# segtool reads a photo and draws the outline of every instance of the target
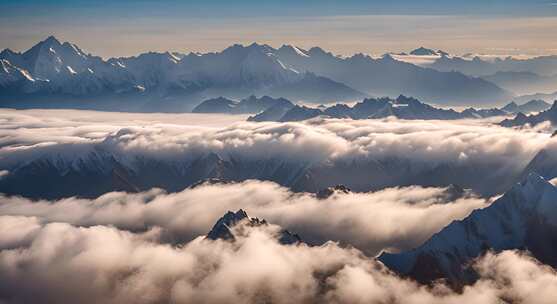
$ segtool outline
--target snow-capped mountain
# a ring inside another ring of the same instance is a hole
[[[75,45],[67,42],[61,43],[51,35],[45,40],[40,42],[24,53],[15,53],[9,50],[4,50],[0,55],[0,59],[8,62],[26,75],[25,89],[18,90],[12,86],[4,86],[8,91],[2,95],[27,94],[31,93],[42,94],[58,94],[74,96],[85,96],[102,94],[109,90],[131,90],[134,85],[133,76],[124,70],[120,66],[109,64],[98,57],[86,54]],[[13,74],[10,70],[7,74]]]
[[[205,100],[193,109],[192,112],[197,113],[217,113],[236,114],[259,113],[275,106],[285,107],[294,106],[293,103],[286,99],[282,98],[273,98],[268,96],[264,96],[257,98],[254,94],[238,102],[227,98],[221,97]]]
[[[545,122],[550,122],[553,126],[557,126],[557,101],[555,101],[551,107],[547,110],[541,112],[537,114],[528,115],[528,116],[522,113],[518,113],[514,119],[506,119],[501,122],[500,121],[500,125],[507,127],[522,126],[528,124],[532,126]]]
[[[401,95],[395,99],[386,98],[371,98],[365,99],[351,107],[345,104],[337,104],[333,106],[322,109],[299,106],[292,107],[281,116],[274,115],[264,112],[258,115],[249,118],[253,121],[264,121],[268,120],[277,121],[298,121],[313,118],[322,115],[329,117],[338,118],[366,119],[371,118],[383,118],[391,116],[403,119],[436,119],[445,120],[469,118],[483,118],[509,114],[507,112],[497,109],[478,109],[471,108],[458,112],[451,109],[444,109],[436,108],[421,102],[417,99]],[[275,111],[275,109],[268,109]]]
[[[67,42],[61,43],[52,36],[21,54],[6,50],[1,53],[0,58],[29,76],[27,82],[45,81],[46,85],[33,87],[26,83],[26,90],[18,89],[20,85],[14,82],[3,81],[2,98],[9,101],[15,97],[28,97],[30,91],[41,95],[41,99],[54,98],[58,100],[82,98],[86,99],[100,95],[107,99],[122,99],[131,94],[135,100],[131,105],[123,102],[120,106],[124,109],[141,110],[141,103],[157,101],[163,99],[171,102],[158,103],[159,109],[165,110],[165,106],[172,110],[180,101],[183,105],[177,110],[190,109],[202,98],[222,95],[233,97],[241,97],[255,93],[260,95],[267,94],[278,97],[283,95],[298,100],[321,101],[332,99],[347,99],[360,98],[366,95],[340,83],[308,73],[301,73],[286,66],[279,60],[271,47],[265,45],[253,44],[248,46],[234,45],[219,53],[176,55],[169,53],[146,53],[134,57],[103,59],[85,53],[75,45]],[[18,78],[17,70],[5,68],[4,74],[12,75],[1,78]],[[97,105],[101,107],[103,100],[99,100]],[[150,106],[144,106],[144,110],[148,110]]]
[[[234,241],[237,234],[241,234],[243,229],[247,229],[259,227],[264,227],[269,225],[266,220],[249,217],[247,213],[244,210],[240,209],[235,212],[229,211],[219,218],[205,238],[212,240],[222,239],[220,240]],[[281,229],[276,236],[280,244],[286,245],[290,245],[302,243],[302,239],[296,234],[294,234],[285,229]]]
[[[473,259],[490,250],[497,252],[504,250],[515,249],[528,250],[541,262],[556,267],[557,261],[557,188],[538,175],[532,173],[522,182],[516,185],[503,196],[484,209],[476,210],[465,219],[453,222],[436,234],[419,247],[410,251],[395,254],[383,253],[378,259],[391,269],[399,273],[416,279],[421,282],[429,282],[442,278],[447,279],[454,284],[470,281],[474,279],[473,273],[467,266]]]
[[[35,101],[48,101],[54,105],[70,107],[74,106],[103,107],[109,101],[123,101],[109,105],[115,109],[148,110],[154,107],[160,110],[176,111],[189,110],[203,99],[221,96],[232,98],[241,98],[253,94],[287,98],[295,101],[324,102],[361,99],[369,95],[398,95],[402,93],[419,97],[429,101],[457,104],[466,101],[478,103],[496,103],[508,98],[508,94],[490,82],[456,73],[443,73],[398,61],[389,56],[379,59],[359,54],[348,58],[341,58],[318,48],[305,50],[291,46],[284,46],[278,49],[254,43],[248,46],[234,45],[220,52],[203,54],[147,53],[134,57],[103,59],[86,53],[75,45],[67,42],[62,43],[52,36],[22,53],[17,53],[7,49],[0,53],[0,58],[3,62],[1,104],[6,106],[25,107],[24,100]],[[100,96],[104,97],[88,104],[78,103],[80,99],[93,99]],[[7,81],[3,79],[20,79],[23,81]],[[21,79],[21,72],[27,76]]]
[[[412,64],[397,60],[392,56],[388,54],[378,59],[362,54],[358,54],[345,58],[340,57],[316,47],[306,50],[289,46],[283,46],[277,50],[278,57],[284,63],[298,71],[310,71],[342,83],[365,93],[376,96],[397,96],[401,94],[413,96],[425,101],[445,105],[459,105],[463,104],[478,105],[494,105],[510,99],[511,95],[490,82],[478,78],[470,77],[458,72],[442,72],[417,66]]]

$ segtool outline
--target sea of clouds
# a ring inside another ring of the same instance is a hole
[[[318,303],[499,303],[504,302],[551,303],[557,295],[557,276],[554,270],[517,251],[488,254],[473,262],[480,280],[456,293],[441,282],[427,287],[399,277],[373,258],[383,250],[406,250],[419,245],[452,221],[464,218],[473,211],[490,205],[494,198],[483,198],[468,191],[456,197],[445,187],[395,187],[367,193],[336,193],[325,199],[310,193],[297,193],[272,182],[249,180],[241,183],[208,183],[174,193],[158,189],[137,193],[112,192],[94,199],[70,198],[50,201],[0,195],[0,303],[62,303]],[[503,174],[517,174],[539,150],[556,146],[549,134],[532,129],[507,129],[482,121],[405,121],[393,119],[359,121],[318,119],[302,123],[249,123],[236,116],[199,116],[188,114],[135,114],[80,111],[0,110],[0,178],[6,177],[21,164],[46,155],[71,161],[99,146],[127,157],[148,155],[161,160],[174,160],[209,151],[225,156],[250,158],[277,157],[314,163],[364,158],[403,157],[419,163],[460,163],[467,166],[491,165]],[[272,225],[251,229],[233,242],[207,240],[204,236],[226,211],[242,208],[251,216],[267,219]],[[299,234],[308,244],[281,246],[274,236],[279,226]]]

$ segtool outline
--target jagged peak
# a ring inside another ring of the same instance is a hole
[[[232,230],[235,226],[241,223],[245,223],[249,227],[256,227],[267,226],[269,225],[267,221],[263,219],[249,217],[246,211],[240,208],[237,212],[228,211],[217,221],[211,230],[207,235],[206,239],[216,240],[218,239],[232,241],[236,239]],[[280,229],[279,234],[275,236],[280,244],[286,245],[290,245],[302,243],[302,239],[296,234],[284,229]]]
[[[234,235],[232,233],[231,228],[240,222],[245,219],[249,219],[247,214],[244,210],[240,209],[235,212],[230,211],[226,212],[220,219],[219,218],[211,230],[207,235],[207,238],[213,240],[221,239],[228,240],[234,239]]]
[[[236,52],[240,51],[243,52],[252,52],[254,51],[259,52],[263,51],[264,52],[274,51],[274,49],[270,46],[266,44],[260,44],[256,42],[252,42],[251,44],[247,45],[238,44],[234,44],[228,47],[224,50],[223,49],[223,53]]]
[[[43,41],[44,43],[51,44],[61,44],[61,43],[55,36],[51,35],[49,36],[44,40]]]

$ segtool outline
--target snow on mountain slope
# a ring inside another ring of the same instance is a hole
[[[172,100],[172,102],[160,103],[159,107],[180,108],[179,103],[188,103],[192,107],[204,98],[223,96],[231,98],[241,98],[253,94],[316,102],[360,99],[368,94],[383,95],[398,95],[403,93],[424,98],[429,101],[438,101],[458,103],[465,99],[493,103],[507,97],[502,90],[488,82],[468,77],[458,73],[443,73],[401,62],[390,58],[374,59],[361,54],[346,58],[341,58],[315,47],[308,51],[292,46],[284,46],[278,49],[254,43],[248,46],[234,45],[218,53],[177,55],[169,53],[146,53],[135,57],[104,59],[86,53],[73,44],[60,42],[51,36],[22,54],[6,50],[1,52],[0,57],[22,70],[26,70],[32,78],[48,80],[47,85],[40,87],[40,97],[44,99],[50,96],[58,100],[68,97],[72,100],[100,95],[117,97],[123,93],[131,93],[133,97],[155,100]],[[30,97],[14,86],[10,91],[2,91],[5,100],[15,97]]]
[[[35,79],[31,77],[31,75],[26,71],[18,68],[12,65],[9,61],[4,59],[0,59],[0,86],[7,87],[13,84],[13,83],[29,81],[30,82],[35,82]]]
[[[431,69],[424,68],[408,63],[397,60],[392,56],[388,54],[378,59],[362,54],[358,54],[345,58],[336,56],[317,47],[313,48],[308,51],[301,50],[306,56],[302,56],[288,47],[281,47],[277,52],[278,57],[290,67],[299,71],[310,71],[320,75],[345,84],[359,91],[376,96],[397,96],[401,94],[414,96],[426,101],[444,105],[458,105],[462,104],[479,105],[496,105],[511,98],[511,95],[495,85],[482,79],[467,76],[461,73],[453,72],[441,72]]]
[[[460,221],[455,221],[433,236],[421,246],[410,251],[399,253],[384,253],[378,258],[391,269],[399,273],[413,278],[421,282],[429,282],[441,278],[447,279],[453,283],[464,282],[473,280],[474,276],[466,266],[474,259],[489,250],[498,252],[510,249],[522,249],[529,250],[536,258],[545,263],[553,266],[557,266],[557,211],[557,188],[535,173],[531,173],[523,182],[518,184],[486,208],[474,211],[470,216]]]

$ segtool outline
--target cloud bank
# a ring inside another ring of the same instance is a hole
[[[283,303],[499,303],[504,302],[551,303],[557,294],[557,276],[554,270],[519,252],[490,253],[474,262],[480,280],[457,293],[441,283],[426,287],[396,276],[372,258],[382,249],[399,250],[415,247],[452,221],[466,217],[472,211],[489,205],[492,200],[479,198],[468,191],[455,196],[449,188],[412,186],[392,188],[366,193],[336,193],[322,200],[309,193],[297,193],[275,183],[251,180],[239,183],[205,184],[174,193],[158,189],[137,193],[112,192],[94,199],[70,198],[52,201],[0,196],[0,303],[56,303],[65,302],[88,303],[258,303],[262,302]],[[326,166],[331,163],[394,158],[407,159],[417,170],[443,164],[495,171],[500,175],[512,175],[520,171],[540,149],[555,147],[555,139],[531,129],[517,130],[498,127],[483,121],[404,121],[391,119],[360,121],[319,119],[300,123],[249,123],[221,117],[210,119],[186,115],[144,114],[118,114],[75,111],[22,111],[0,110],[0,173],[2,179],[8,179],[24,164],[44,157],[55,160],[60,167],[72,166],[94,151],[102,150],[126,161],[144,157],[170,162],[179,162],[198,154],[213,152],[228,158],[252,159],[275,158]],[[279,227],[254,228],[232,242],[206,240],[203,236],[223,213],[240,208],[299,234],[312,245],[281,246],[271,234]]]
[[[198,238],[182,246],[172,246],[158,242],[157,231],[137,234],[106,226],[80,228],[64,223],[39,224],[36,218],[1,216],[0,224],[21,227],[23,232],[12,229],[0,241],[0,299],[6,303],[38,302],[47,303],[73,302],[86,303],[200,303],[257,303],[261,302],[282,303],[349,303],[495,303],[516,301],[522,303],[549,303],[553,301],[557,284],[557,276],[555,271],[518,252],[504,252],[498,255],[490,254],[477,261],[475,267],[480,275],[479,281],[456,294],[440,283],[427,288],[395,276],[379,263],[364,256],[356,249],[344,249],[331,242],[318,247],[280,245],[263,229],[254,229],[234,242],[212,241]]]
[[[417,246],[454,220],[466,217],[472,210],[488,206],[490,201],[467,194],[461,197],[454,197],[444,188],[429,188],[417,187],[391,188],[371,193],[336,193],[325,199],[318,199],[315,194],[295,193],[274,183],[250,180],[242,183],[226,184],[205,184],[176,193],[169,194],[158,189],[136,194],[129,194],[120,192],[110,193],[93,200],[72,198],[55,201],[36,201],[15,197],[0,197],[0,215],[36,217],[42,223],[63,222],[79,226],[107,225],[135,232],[161,227],[164,238],[173,243],[187,242],[208,232],[216,220],[228,210],[244,209],[252,216],[263,218],[299,234],[308,242],[318,244],[331,240],[355,246],[373,256],[386,248],[394,250],[409,249]]]
[[[476,175],[481,174],[485,180],[482,191],[507,182],[517,175],[540,149],[554,140],[549,135],[532,129],[518,130],[496,126],[487,121],[408,121],[392,119],[366,120],[317,119],[301,123],[252,123],[207,117],[205,121],[197,116],[171,114],[166,124],[164,114],[125,114],[121,116],[106,114],[107,118],[103,120],[104,113],[88,112],[86,122],[69,118],[71,113],[76,112],[77,118],[84,115],[82,111],[65,111],[65,115],[42,111],[15,111],[1,110],[0,118],[4,122],[0,128],[0,170],[6,170],[13,173],[17,167],[41,158],[48,158],[63,170],[90,158],[92,153],[106,153],[131,167],[137,159],[152,159],[169,163],[182,164],[202,155],[216,153],[223,158],[253,163],[271,160],[302,164],[308,168],[335,166],[354,162],[372,164],[377,162],[384,168],[389,161],[402,164],[392,170],[395,179],[422,174],[445,167],[453,168],[452,176],[457,175],[456,182],[473,185]],[[401,172],[402,168],[408,169],[408,174]]]

